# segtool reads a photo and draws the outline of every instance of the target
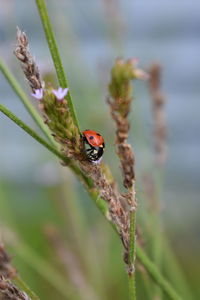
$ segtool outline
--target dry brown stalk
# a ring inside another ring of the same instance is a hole
[[[166,160],[167,155],[166,138],[166,122],[164,108],[165,102],[165,98],[162,92],[160,87],[161,83],[161,68],[159,64],[158,63],[154,63],[150,68],[149,73],[150,75],[149,86],[151,94],[153,109],[154,121],[154,125],[155,147],[155,151],[156,155],[155,159],[158,166],[163,166]]]
[[[22,292],[14,285],[8,280],[6,279],[2,276],[0,276],[0,300],[31,300],[27,295],[25,292]]]
[[[113,187],[113,184],[109,182],[109,181],[103,172],[100,165],[96,165],[89,163],[86,161],[81,161],[80,164],[81,169],[92,179],[95,186],[99,191],[100,196],[108,203],[108,207],[111,219],[114,224],[115,224],[125,248],[126,250],[128,247],[128,239],[129,239],[128,235],[129,235],[128,231],[129,227],[128,214],[127,210],[124,207],[122,203],[123,197],[118,191],[116,187]]]
[[[111,113],[111,115],[116,124],[116,138],[115,140],[117,149],[117,153],[120,159],[124,180],[124,186],[129,189],[133,186],[133,181],[135,180],[134,165],[134,154],[131,145],[127,143],[128,133],[130,126],[128,121],[127,116],[129,112],[129,106],[127,106],[127,109],[126,114],[122,115],[120,114],[115,105],[115,104],[114,100],[113,102],[109,101]]]
[[[11,279],[15,276],[17,272],[15,268],[13,268],[11,264],[11,260],[9,256],[6,252],[4,247],[2,243],[0,243],[0,275],[4,277],[5,278]]]
[[[128,193],[125,198],[129,199],[129,203],[132,207],[131,209],[136,209],[135,188],[134,189],[135,178],[134,166],[135,160],[133,150],[130,144],[127,142],[130,125],[128,119],[128,115],[130,111],[131,102],[132,102],[130,83],[131,78],[134,78],[134,73],[137,69],[134,68],[135,60],[130,60],[125,62],[121,59],[117,59],[113,70],[110,86],[111,99],[107,100],[110,108],[111,115],[116,125],[116,137],[115,141],[118,155],[120,160],[121,165],[124,179],[124,185],[127,190],[128,188]]]
[[[13,285],[9,279],[12,279],[16,277],[17,273],[16,269],[12,267],[11,263],[11,259],[7,253],[2,243],[0,243],[0,300],[30,300],[30,298],[25,294],[27,293],[22,292],[14,285]]]
[[[129,247],[130,239],[129,233],[130,225],[129,215],[129,211],[135,211],[137,206],[135,191],[135,180],[134,163],[135,159],[134,158],[134,154],[131,145],[127,143],[128,133],[129,127],[129,123],[127,119],[128,113],[128,109],[126,114],[121,115],[119,111],[116,111],[115,106],[115,102],[110,102],[109,100],[111,115],[116,124],[116,137],[115,141],[118,155],[120,160],[124,181],[123,179],[124,186],[127,190],[127,193],[122,196],[126,198],[128,205],[129,203],[129,208],[126,212],[126,230],[125,234],[126,238],[126,242],[124,256],[124,261],[128,264]],[[133,266],[129,266],[128,272],[133,272]],[[126,108],[129,109],[129,104]]]
[[[117,59],[111,73],[111,80],[109,85],[110,97],[108,101],[112,118],[116,125],[116,136],[115,140],[116,146],[116,151],[121,163],[122,173],[124,178],[123,183],[128,192],[122,196],[127,199],[128,208],[126,211],[126,234],[127,242],[124,255],[124,260],[127,265],[127,271],[130,277],[134,274],[135,266],[134,267],[135,255],[135,213],[137,206],[135,187],[135,173],[134,169],[135,161],[135,157],[131,145],[127,142],[130,125],[128,120],[128,116],[130,111],[132,99],[131,90],[131,79],[145,79],[148,77],[146,73],[140,69],[137,68],[137,59],[133,59],[126,61],[121,59]]]
[[[26,78],[33,92],[38,89],[41,89],[43,85],[41,79],[41,78],[38,67],[36,64],[34,59],[29,49],[29,43],[26,34],[17,27],[17,44],[14,53],[18,59],[21,63],[22,68]]]

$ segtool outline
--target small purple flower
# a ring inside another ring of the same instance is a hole
[[[64,88],[64,89],[60,87],[59,86],[58,90],[53,90],[53,94],[56,96],[57,100],[61,101],[61,100],[65,99],[64,98],[67,94],[69,89],[68,88]]]
[[[42,100],[43,96],[43,89],[42,88],[40,89],[36,89],[34,93],[31,94],[32,96],[38,100]]]
[[[148,73],[144,71],[141,69],[135,69],[134,72],[135,78],[143,80],[148,80],[149,78],[149,77]]]

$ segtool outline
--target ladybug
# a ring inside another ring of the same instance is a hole
[[[82,132],[82,135],[85,147],[86,155],[89,161],[98,163],[100,161],[103,154],[105,145],[103,137],[98,133],[96,131],[90,130],[86,130]]]

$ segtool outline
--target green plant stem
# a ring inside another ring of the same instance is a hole
[[[144,265],[149,274],[152,278],[162,289],[168,297],[169,299],[174,300],[184,300],[180,296],[167,280],[163,277],[159,270],[154,264],[146,255],[142,250],[141,248],[137,247],[136,251],[137,255],[137,256],[142,264]]]
[[[176,255],[170,245],[168,239],[164,238],[166,239],[163,239],[163,256],[164,254],[163,268],[167,277],[171,280],[169,281],[173,283],[176,287],[177,291],[182,295],[184,295],[185,299],[193,299],[193,296],[191,291],[186,280],[178,262],[177,259]]]
[[[4,106],[1,103],[0,106],[0,111],[4,114],[14,122],[31,136],[41,144],[54,154],[61,159],[66,163],[70,163],[69,159],[63,156],[59,151],[49,144],[34,131],[29,127],[21,120]]]
[[[163,198],[164,178],[164,168],[160,166],[155,166],[154,182],[155,188],[155,202],[156,207],[155,211],[152,211],[153,223],[152,221],[153,227],[152,243],[153,245],[153,261],[162,272],[163,260],[163,226],[161,216],[161,205],[162,207],[161,199]],[[158,285],[156,285],[155,288],[155,298],[162,300],[162,291]]]
[[[58,145],[51,135],[51,133],[48,128],[44,123],[40,115],[30,102],[28,98],[22,89],[17,81],[11,73],[3,61],[0,58],[0,69],[17,95],[18,95],[20,99],[29,113],[33,119],[41,129],[45,135],[51,143],[54,148],[58,149]],[[62,160],[64,160],[65,158],[65,161],[72,170],[79,178],[83,183],[86,181],[90,188],[92,187],[92,184],[90,179],[86,177],[83,173],[70,159],[66,159],[67,158],[63,156],[62,155]]]
[[[72,161],[62,154],[55,148],[49,144],[34,131],[21,120],[4,106],[1,103],[0,105],[0,111],[3,113],[20,127],[31,136],[46,148],[54,154],[70,167],[74,172],[81,180],[84,184],[87,184],[91,189],[92,187],[92,183],[90,179],[84,175],[81,171]]]
[[[39,114],[30,102],[28,98],[20,86],[17,81],[3,61],[0,58],[0,69],[11,86],[17,95],[18,95],[22,102],[25,107],[29,113],[38,125],[42,131],[51,143],[52,143],[55,147],[56,143],[51,134],[48,128],[44,123],[42,119]]]
[[[162,227],[162,223],[160,215],[160,212],[156,211],[152,213],[153,220],[152,218],[153,231],[152,240],[153,248],[152,259],[161,272],[162,272],[163,260],[163,240]],[[155,298],[157,298],[160,300],[163,298],[162,295],[162,291],[158,285],[156,285],[154,290]]]
[[[130,241],[129,260],[129,267],[130,269],[128,273],[129,289],[129,299],[132,300],[136,300],[136,288],[135,269],[135,262],[136,250],[135,252],[136,246],[135,248],[136,240],[135,234],[136,228],[136,211],[134,210],[135,211],[130,211]]]
[[[38,10],[42,23],[45,34],[51,54],[57,74],[58,79],[59,83],[62,88],[67,88],[68,86],[67,80],[62,63],[58,49],[57,45],[52,28],[46,5],[45,0],[35,0],[37,5]],[[71,112],[72,117],[76,126],[79,128],[78,120],[77,119],[72,100],[70,92],[68,92],[66,98],[68,100],[68,104]]]
[[[16,275],[12,280],[13,284],[14,283],[22,290],[30,297],[30,299],[34,300],[38,300],[40,299],[29,287],[22,279],[19,275]]]
[[[74,299],[73,297],[75,294],[77,300],[79,300],[79,298],[72,286],[67,282],[54,266],[54,267],[44,258],[40,255],[18,236],[16,232],[10,229],[10,226],[16,229],[16,225],[15,218],[7,200],[6,195],[0,185],[0,200],[1,198],[0,204],[3,204],[4,209],[0,211],[3,215],[1,213],[1,220],[7,222],[9,218],[9,226],[6,226],[7,230],[12,233],[12,239],[8,238],[6,234],[5,237],[6,244],[10,245],[13,249],[14,256],[18,257],[29,266],[44,278],[46,282],[47,282],[52,286],[63,296],[62,299]],[[30,289],[24,281],[20,278],[18,274],[12,280],[14,284],[16,284],[19,288],[24,290],[28,294],[27,290]],[[29,297],[34,300],[39,298],[33,298],[29,293]]]
[[[142,294],[143,296],[144,294],[143,299],[147,300],[146,299],[150,300],[154,299],[152,287],[152,281],[145,269],[143,270],[139,270],[137,273],[138,282],[142,282]]]
[[[160,272],[143,251],[140,247],[136,247],[136,253],[138,258],[145,268],[149,274],[168,296],[172,300],[183,300],[177,293],[167,280],[166,281]],[[66,157],[64,156],[55,149],[40,137],[17,117],[6,108],[2,105],[0,105],[0,109],[4,114],[18,125],[25,131],[45,147],[54,154],[61,159],[65,161]],[[98,192],[92,185],[91,181],[86,180],[87,176],[84,180],[84,182],[89,194],[98,207],[102,213],[106,218],[114,229],[115,229],[114,225],[110,220],[108,211],[102,199],[98,196]],[[79,169],[77,175],[80,176]]]
[[[9,203],[5,200],[7,199],[5,194],[4,193],[3,188],[0,183],[0,203],[1,221],[2,223],[3,219],[10,224],[12,224],[13,228],[16,228],[15,225],[14,219],[10,210]],[[12,282],[15,284],[22,290],[33,300],[39,300],[39,298],[24,281],[19,275],[20,274],[16,274],[12,279]]]

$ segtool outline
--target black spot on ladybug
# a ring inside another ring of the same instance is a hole
[[[97,136],[102,136],[98,133],[96,133]]]
[[[95,138],[92,136],[89,137],[90,141],[91,140]]]

